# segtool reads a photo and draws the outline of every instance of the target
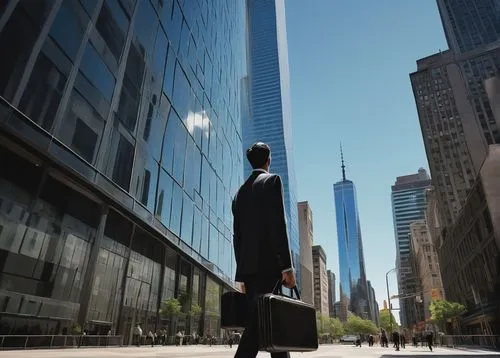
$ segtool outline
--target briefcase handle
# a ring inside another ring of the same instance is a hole
[[[275,294],[278,294],[284,296],[282,289],[283,285],[283,284],[281,280],[278,280],[273,290],[274,295]],[[299,292],[297,286],[294,286],[292,289],[296,296],[298,300],[301,300]],[[293,294],[288,297],[293,298]]]

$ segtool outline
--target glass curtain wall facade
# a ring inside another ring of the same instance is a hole
[[[353,182],[349,180],[344,180],[334,184],[334,198],[336,218],[339,258],[339,271],[340,301],[344,308],[341,312],[346,312],[345,307],[352,312],[360,317],[369,318],[369,306],[366,275],[363,249],[355,186]],[[341,317],[345,320],[348,317]]]
[[[293,149],[292,145],[290,91],[287,41],[286,37],[285,8],[284,0],[246,0],[247,12],[248,32],[247,36],[248,46],[248,70],[249,78],[246,83],[250,100],[248,112],[243,123],[243,142],[245,150],[255,142],[262,141],[270,145],[272,152],[271,172],[281,175],[284,188],[284,197],[288,228],[290,247],[298,282],[297,286],[300,287],[300,247],[295,174],[293,163]],[[245,161],[245,174],[249,175],[252,169],[250,165]]]
[[[145,332],[162,328],[219,336],[220,293],[232,283],[233,272],[231,197],[241,182],[243,173],[240,110],[240,82],[245,74],[245,7],[243,1],[117,0],[11,0],[0,4],[0,48],[2,60],[0,71],[0,247],[0,334],[69,334],[76,323],[91,333],[107,333],[109,329],[129,342],[132,327],[139,322]],[[175,322],[158,314],[160,302],[173,297],[181,301],[182,313]],[[201,314],[192,315],[191,305],[202,307]]]
[[[403,296],[412,295],[418,292],[420,288],[417,284],[417,279],[413,269],[412,258],[412,246],[410,240],[410,223],[425,219],[426,203],[426,199],[425,190],[431,185],[431,181],[425,169],[420,169],[418,174],[398,177],[396,183],[392,187],[391,199],[392,203],[393,219],[396,242],[396,263],[398,270],[398,283],[399,295]],[[400,301],[400,318],[402,327],[409,327],[418,322],[419,316],[416,303],[414,299],[405,299]]]

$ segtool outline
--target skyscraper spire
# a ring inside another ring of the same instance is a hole
[[[345,167],[343,153],[342,142],[340,145],[341,160],[342,176],[342,180],[344,181],[346,180]]]

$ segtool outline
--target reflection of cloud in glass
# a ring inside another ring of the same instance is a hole
[[[186,126],[189,132],[192,136],[196,138],[197,132],[200,131],[204,138],[208,139],[209,135],[210,127],[210,122],[207,115],[206,111],[202,110],[203,111],[195,112],[189,111],[186,121]],[[206,116],[206,120],[202,119]]]

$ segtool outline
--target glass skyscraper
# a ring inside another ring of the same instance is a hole
[[[284,0],[247,0],[248,32],[248,73],[249,77],[247,82],[249,97],[248,113],[244,116],[243,125],[243,137],[244,149],[250,147],[254,142],[261,141],[270,145],[272,152],[271,172],[281,175],[284,187],[284,198],[292,257],[297,274],[298,286],[300,288],[300,248],[295,175],[293,163],[293,159],[289,81],[289,73]],[[249,175],[252,169],[246,161],[244,174]]]
[[[246,70],[244,1],[170,0],[19,0],[0,3],[0,261],[0,334],[71,334],[78,325],[90,334],[106,334],[109,330],[124,337],[124,344],[130,343],[132,327],[139,322],[144,332],[167,329],[170,337],[177,329],[209,336],[220,336],[220,294],[231,285],[235,267],[232,249],[231,198],[243,180],[240,102],[241,81]],[[160,303],[174,297],[180,301],[182,311],[175,321],[159,314]]]
[[[419,290],[411,259],[410,224],[414,222],[425,218],[426,202],[425,189],[431,185],[431,180],[425,169],[421,168],[418,172],[419,173],[398,177],[392,188],[391,196],[394,228],[396,244],[396,252],[397,256],[396,263],[398,271],[398,287],[400,296],[416,296]],[[401,325],[406,328],[414,325],[420,317],[417,310],[417,306],[414,299],[408,298],[400,300],[400,313]]]
[[[339,266],[340,278],[339,282],[340,288],[341,318],[345,321],[348,310],[361,317],[373,319],[370,314],[365,266],[363,248],[355,185],[352,181],[346,179],[344,163],[342,159],[342,168],[343,180],[334,184],[334,198],[336,218],[339,259]]]

